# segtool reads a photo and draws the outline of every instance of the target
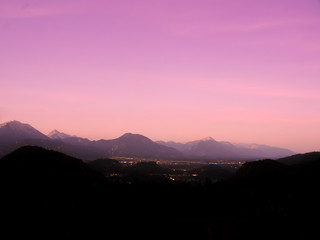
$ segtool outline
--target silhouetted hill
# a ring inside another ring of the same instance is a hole
[[[276,181],[280,178],[288,177],[289,173],[291,169],[287,166],[277,161],[273,160],[259,160],[261,161],[249,162],[243,164],[233,177],[235,181],[248,181],[254,183],[261,180],[266,181]]]
[[[166,181],[161,167],[154,162],[141,162],[127,169],[135,172],[128,181],[108,181],[78,159],[57,152],[35,147],[23,147],[0,159],[0,179],[1,201],[0,207],[1,217],[6,220],[1,226],[1,234],[9,234],[14,239],[28,238],[33,239],[106,239],[110,238],[125,239],[135,238],[144,239],[251,239],[315,239],[319,238],[316,218],[319,214],[319,198],[318,194],[320,161],[311,161],[293,165],[288,165],[272,160],[266,160],[244,164],[233,179],[220,181],[216,183],[193,184],[188,182],[175,184],[175,181]],[[101,159],[92,164],[109,170],[109,166],[117,166],[118,162],[108,159]],[[206,168],[198,168],[198,174],[210,174],[221,169],[213,165]]]
[[[93,184],[95,181],[95,174],[87,165],[80,160],[58,152],[44,149],[45,148],[30,146],[26,146],[20,148],[0,159],[1,177],[19,181],[24,184],[28,181],[34,181],[32,187],[36,187],[37,185],[48,184],[56,185],[60,183],[63,188],[70,184],[74,187],[78,185],[82,187],[81,184]]]
[[[104,174],[109,173],[118,173],[122,172],[122,167],[120,163],[116,160],[110,159],[96,159],[98,160],[91,161],[87,163],[91,168],[95,170]]]
[[[242,165],[236,173],[232,179],[236,182],[242,182],[244,181],[251,184],[258,184],[263,182],[268,184],[273,183],[279,184],[284,183],[291,185],[297,184],[298,185],[305,184],[305,186],[309,186],[316,183],[320,180],[319,176],[320,168],[320,156],[318,152],[313,152],[311,153],[301,154],[295,155],[290,157],[277,160],[264,160],[252,162],[248,162]]]
[[[139,162],[137,163],[132,166],[124,168],[124,179],[128,182],[135,184],[156,184],[154,183],[160,184],[164,184],[169,182],[171,181],[167,178],[166,173],[171,172],[167,169],[163,168],[153,161],[150,161],[146,162]]]
[[[284,163],[290,165],[301,163],[304,163],[309,162],[316,161],[320,159],[320,152],[309,152],[311,153],[299,154],[294,155],[287,157],[278,159],[278,162]]]
[[[250,162],[243,165],[232,179],[226,181],[226,188],[230,187],[230,192],[242,197],[245,201],[242,201],[243,209],[252,213],[246,213],[254,219],[251,231],[255,231],[260,239],[312,239],[319,235],[314,219],[320,214],[318,189],[320,181],[320,159],[315,161],[310,161],[289,165],[273,160],[265,160],[254,162]]]
[[[128,168],[128,171],[132,173],[136,173],[153,174],[162,174],[166,172],[167,172],[167,170],[158,165],[156,162],[151,161],[149,162],[141,162],[137,163],[131,167]]]
[[[81,223],[76,219],[82,215],[90,217],[89,207],[92,203],[91,200],[94,195],[95,191],[103,186],[104,181],[100,175],[96,173],[84,163],[80,160],[61,153],[37,147],[26,146],[22,147],[0,159],[0,170],[1,208],[2,217],[6,218],[6,222],[1,229],[10,232],[10,236],[14,239],[18,239],[22,237],[32,237],[34,239],[56,239],[60,236],[67,236],[68,229],[76,227]]]
[[[220,166],[212,164],[210,164],[210,165],[188,171],[191,173],[196,174],[201,178],[218,179],[225,179],[231,177],[233,174],[227,170],[226,170]]]

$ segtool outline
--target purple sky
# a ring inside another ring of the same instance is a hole
[[[289,148],[297,152],[320,150],[320,1],[312,0],[146,0],[0,0],[0,123],[15,119],[30,124],[45,133],[55,129],[91,139],[112,139],[128,132],[144,134],[154,140],[187,141],[209,136],[219,140],[250,143],[261,143]]]

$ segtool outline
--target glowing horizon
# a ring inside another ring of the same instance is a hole
[[[0,60],[1,68],[0,123],[15,120],[27,123],[46,134],[55,129],[59,131],[93,140],[117,138],[126,132],[140,133],[154,140],[184,142],[209,136],[219,141],[265,144],[290,149],[297,152],[320,151],[320,141],[320,2],[315,0],[284,0],[280,1],[230,0],[226,1],[218,0],[204,1],[188,0],[161,1],[139,0],[135,1],[69,0],[44,1],[32,0],[13,0],[0,2]]]

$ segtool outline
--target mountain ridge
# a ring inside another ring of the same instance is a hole
[[[15,121],[11,121],[1,124],[0,125],[0,142],[4,142],[4,141],[8,142],[17,140],[30,139],[49,139],[47,136],[31,126],[31,125],[14,120]]]
[[[0,124],[0,157],[22,146],[28,145],[45,147],[45,148],[59,151],[74,157],[80,158],[87,161],[99,158],[118,157],[161,159],[178,159],[201,160],[254,160],[268,158],[278,158],[290,156],[294,154],[292,151],[285,149],[256,144],[254,149],[250,149],[245,147],[232,144],[229,142],[219,142],[210,137],[184,143],[158,141],[156,142],[147,137],[140,134],[126,133],[117,138],[108,140],[102,139],[94,141],[84,138],[74,136],[55,130],[51,131],[48,135],[45,135],[30,125],[16,121],[12,121],[6,123]]]
[[[287,149],[260,144],[234,144],[230,142],[224,141],[217,141],[211,137],[207,137],[202,139],[188,142],[184,143],[175,142],[171,141],[167,142],[162,141],[158,141],[158,143],[176,148],[183,153],[192,157],[198,158],[222,160],[227,159],[255,160],[269,158],[275,159],[290,156],[296,153],[292,151]]]
[[[54,139],[63,139],[72,137],[76,137],[74,136],[72,136],[68,134],[61,132],[55,129],[53,130],[49,133],[47,135],[49,138]]]

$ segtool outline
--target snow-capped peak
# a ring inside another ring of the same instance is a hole
[[[201,140],[205,141],[209,141],[214,140],[212,137],[208,136],[202,139]]]
[[[52,139],[63,139],[68,138],[73,136],[66,134],[62,132],[59,132],[59,131],[55,129],[49,133],[48,136],[49,137]]]

